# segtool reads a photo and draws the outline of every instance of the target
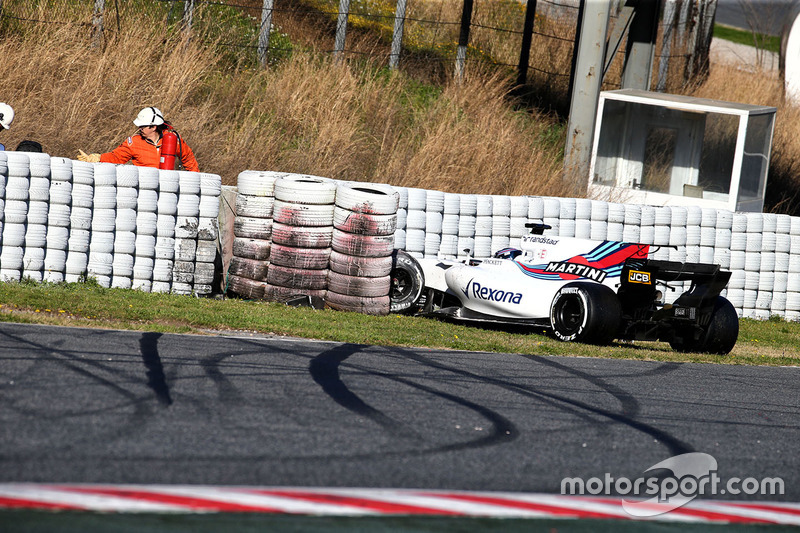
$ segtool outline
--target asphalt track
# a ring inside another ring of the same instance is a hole
[[[800,471],[796,466],[800,443],[798,369],[648,362],[377,347],[283,338],[200,336],[0,324],[0,482],[234,485],[284,487],[358,487],[558,493],[564,477],[639,477],[650,466],[681,453],[705,452],[717,459],[720,477],[782,477],[786,493],[772,496],[717,495],[726,500],[800,501]],[[28,514],[3,514],[2,521]],[[98,519],[76,514],[78,522]],[[295,519],[293,527],[313,518]],[[34,513],[26,524],[42,519]]]

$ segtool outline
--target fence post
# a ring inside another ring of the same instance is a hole
[[[460,82],[463,78],[464,69],[469,38],[470,26],[473,7],[473,0],[464,0],[461,22],[459,40],[456,56],[455,75],[456,79]]]
[[[658,0],[641,0],[635,8],[626,46],[625,61],[622,76],[622,88],[631,88],[649,90],[652,76],[654,51],[657,37],[658,21],[659,14],[658,10],[659,4]]]
[[[103,42],[103,33],[104,29],[103,24],[103,19],[105,8],[105,0],[95,0],[92,24],[92,47],[95,48],[101,47]]]
[[[400,53],[401,53],[404,24],[406,13],[406,0],[397,0],[392,43],[389,61],[389,67],[395,70],[398,66]]]
[[[258,53],[259,62],[262,68],[266,66],[267,60],[267,56],[271,27],[271,22],[274,3],[274,0],[264,0],[262,8],[262,16],[259,36]]]
[[[188,33],[190,33],[192,28],[194,11],[194,0],[185,0],[184,7],[184,11],[183,20],[184,30]]]
[[[530,49],[532,42],[532,36],[535,18],[536,6],[536,0],[528,0],[527,3],[523,28],[521,49],[518,70],[517,85],[521,86],[525,84],[527,80],[527,75],[530,53]]]
[[[659,63],[659,70],[656,90],[659,92],[664,92],[666,87],[671,49],[672,31],[675,23],[676,11],[676,0],[665,0],[664,11],[662,22],[664,27],[662,39],[661,55]]]
[[[344,50],[346,34],[350,0],[340,0],[334,48],[334,56],[338,58]]]

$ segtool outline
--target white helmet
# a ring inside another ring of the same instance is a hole
[[[156,126],[164,124],[164,118],[162,113],[158,108],[152,107],[148,107],[141,110],[133,122],[137,127],[150,126]]]
[[[0,103],[0,125],[5,129],[9,129],[11,123],[13,122],[15,114],[13,108],[9,105],[5,103]]]

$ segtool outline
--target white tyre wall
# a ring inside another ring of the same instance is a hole
[[[435,190],[428,190],[426,193],[426,199],[425,210],[429,212],[433,212],[444,213],[444,199],[445,193],[441,191]]]
[[[2,243],[3,247],[9,246],[10,247],[20,247],[24,246],[25,241],[26,225],[21,223],[10,223],[6,222],[3,227],[2,236]]]
[[[215,218],[219,216],[220,205],[219,196],[203,195],[200,196],[199,211],[199,216],[204,217]]]
[[[274,196],[274,186],[277,179],[288,175],[288,173],[246,170],[241,172],[237,178],[237,189],[240,195],[259,196],[263,197]]]
[[[333,226],[334,208],[334,204],[307,204],[287,202],[275,199],[274,204],[273,220],[279,223],[294,226],[316,227]]]
[[[180,195],[198,196],[200,193],[200,174],[195,172],[187,171],[177,171],[179,178],[179,190]]]
[[[116,165],[116,185],[121,188],[125,187],[132,188],[138,188],[139,184],[139,167],[132,165]]]
[[[31,201],[28,206],[27,220],[25,221],[29,224],[47,224],[49,206],[47,202]]]
[[[490,195],[477,195],[476,210],[476,217],[491,217],[493,210],[493,197]]]
[[[423,252],[424,257],[437,257],[439,253],[440,246],[441,240],[441,235],[436,233],[428,233],[425,237],[424,251]]]
[[[197,238],[200,240],[217,240],[219,236],[218,217],[204,217],[200,216],[198,220],[198,229]]]
[[[287,202],[310,204],[333,204],[335,200],[336,188],[336,183],[322,178],[299,175],[295,175],[283,176],[275,181],[275,199]]]
[[[119,231],[135,231],[137,219],[136,210],[128,208],[120,208],[116,209],[115,224],[114,228]]]
[[[396,187],[392,186],[393,190],[398,193],[398,198],[399,200],[398,205],[398,209],[408,209],[408,189],[405,187]]]
[[[347,233],[334,228],[332,236],[332,248],[338,252],[343,254],[364,257],[383,257],[392,255],[394,247],[394,240],[391,235],[385,236],[376,236],[358,235]]]
[[[371,214],[351,211],[337,206],[333,212],[332,222],[334,227],[340,230],[350,233],[354,233],[366,235],[393,235],[397,227],[397,214]]]
[[[138,234],[149,235],[156,235],[158,227],[158,217],[155,213],[149,212],[138,212],[136,219],[135,230]]]
[[[335,198],[335,205],[339,207],[353,212],[376,215],[392,215],[396,213],[399,205],[399,195],[392,187],[387,185],[352,183],[341,183],[336,187]]]
[[[166,215],[159,213],[157,216],[157,226],[156,235],[166,237],[174,237],[177,221],[177,217],[170,215]]]
[[[35,177],[31,177],[30,182],[29,199],[32,201],[41,201],[48,202],[50,199],[50,178]]]
[[[196,255],[197,241],[193,239],[175,239],[175,262],[194,262],[196,259]]]
[[[217,256],[217,248],[216,241],[210,240],[198,240],[196,246],[196,260],[198,263],[213,263]]]
[[[407,188],[407,196],[408,200],[407,207],[408,211],[417,210],[426,211],[427,190],[416,188]]]
[[[437,211],[426,211],[425,215],[426,221],[425,226],[425,230],[427,234],[441,234],[442,230],[442,224],[443,216],[441,212]]]
[[[158,193],[154,190],[141,189],[138,193],[137,204],[136,208],[137,212],[149,212],[156,213],[158,209]]]
[[[444,200],[444,208],[443,213],[446,215],[460,215],[461,195],[456,193],[445,193]]]
[[[138,176],[140,193],[143,190],[157,190],[159,187],[159,169],[151,167],[138,167]]]
[[[178,194],[173,192],[160,192],[157,203],[157,208],[156,210],[159,215],[169,215],[173,216],[177,215],[178,205]]]
[[[177,210],[177,217],[199,217],[200,211],[200,199],[199,195],[185,194],[181,192],[178,197]]]
[[[137,233],[135,237],[135,255],[137,256],[153,258],[155,255],[155,250],[156,238],[154,235],[140,234]]]
[[[180,177],[177,170],[159,170],[159,192],[176,193],[180,190]]]
[[[333,231],[333,227],[312,227],[292,226],[278,223],[274,223],[272,229],[272,241],[276,243],[288,246],[318,248],[327,248],[331,246],[331,242]]]
[[[181,238],[192,239],[197,238],[198,232],[199,221],[198,217],[177,216],[175,226],[175,238]]]
[[[46,244],[47,228],[47,224],[37,224],[29,223],[25,231],[25,244],[26,248],[44,248]]]
[[[135,254],[135,248],[136,236],[134,232],[130,231],[117,231],[114,233],[113,246],[113,250],[115,254]]]
[[[199,292],[199,285],[204,285],[213,283],[215,276],[215,266],[211,263],[197,262],[195,266],[194,278],[195,288],[195,292]],[[207,293],[211,292],[210,286],[207,291],[204,287],[202,292]]]
[[[473,217],[477,215],[477,196],[473,194],[462,194],[459,199],[460,203],[460,213],[459,213],[461,217]]]

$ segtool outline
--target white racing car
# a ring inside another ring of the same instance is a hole
[[[731,274],[714,264],[673,262],[649,259],[651,247],[643,244],[591,240],[543,235],[549,225],[526,224],[532,232],[522,238],[521,249],[505,248],[489,259],[460,261],[414,257],[401,250],[395,251],[392,273],[391,311],[463,321],[547,328],[560,340],[606,345],[614,339],[629,340],[666,341],[678,351],[728,354],[736,344],[739,327],[738,316],[732,304],[719,294],[727,284]],[[664,290],[673,290],[669,283],[691,281],[690,288],[671,303],[664,303]]]

